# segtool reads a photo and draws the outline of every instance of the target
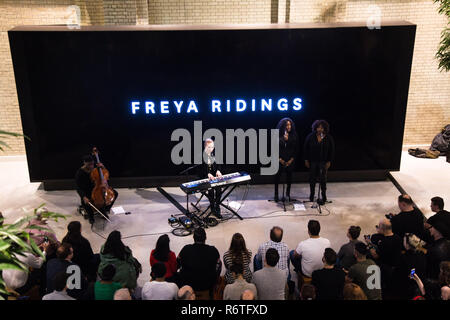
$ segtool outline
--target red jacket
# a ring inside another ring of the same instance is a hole
[[[164,262],[163,262],[166,267],[166,272],[165,277],[166,279],[171,277],[176,273],[177,269],[177,262],[175,252],[169,251],[168,261]],[[155,249],[151,251],[150,260],[150,265],[152,266],[157,263],[163,261],[158,261],[154,256]]]

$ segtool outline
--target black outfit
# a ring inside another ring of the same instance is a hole
[[[426,258],[424,253],[422,252],[412,250],[408,250],[400,256],[399,262],[399,266],[395,269],[393,279],[395,289],[396,293],[395,296],[402,299],[409,300],[415,297],[417,286],[416,282],[410,278],[411,269],[415,269],[415,273],[419,276],[420,279],[425,279],[426,269]]]
[[[214,155],[208,155],[204,152],[202,156],[203,162],[207,158],[206,163],[204,162],[199,166],[198,165],[197,174],[201,180],[205,178],[208,179],[208,173],[216,177],[217,171],[221,171],[220,169],[220,165],[216,163]],[[211,213],[217,217],[222,218],[220,211],[220,200],[222,193],[222,191],[220,187],[212,189],[207,191],[206,196],[210,202],[211,209]]]
[[[213,246],[200,243],[193,243],[195,244],[185,245],[179,254],[178,259],[181,268],[180,273],[181,285],[190,285],[195,291],[212,290],[216,282],[221,270],[220,257],[218,250]]]
[[[77,187],[77,193],[79,194],[81,201],[81,206],[84,208],[88,215],[90,222],[93,223],[94,219],[94,209],[89,205],[84,203],[83,198],[84,196],[91,200],[92,190],[94,189],[95,185],[91,179],[90,174],[81,168],[79,168],[75,175],[75,179]],[[107,216],[108,212],[109,212],[118,196],[118,192],[113,189],[114,195],[114,199],[112,203],[104,208],[98,208],[101,212]]]
[[[398,234],[402,239],[406,233],[413,233],[418,237],[422,239],[424,231],[424,217],[420,210],[415,207],[412,211],[402,212],[396,215],[391,218],[392,229],[393,233]]]
[[[292,175],[294,168],[297,149],[297,137],[292,130],[288,134],[288,141],[284,141],[284,132],[280,131],[279,144],[279,158],[287,162],[291,159],[294,159],[292,163],[288,166],[285,166],[279,163],[279,169],[275,177],[275,201],[279,200],[278,199],[278,187],[280,179],[282,173],[286,173],[286,181],[287,185],[286,192],[286,196],[290,199],[290,192],[292,180]]]
[[[327,162],[332,162],[334,158],[335,148],[334,140],[332,136],[328,134],[325,135],[319,144],[316,132],[312,132],[306,138],[304,146],[304,154],[305,160],[308,160],[310,165],[309,171],[310,193],[310,200],[313,201],[315,190],[316,180],[319,176],[322,198],[325,202],[327,199],[326,194],[327,170],[325,166]]]
[[[78,239],[69,239],[67,236],[63,238],[62,243],[68,243],[72,245],[73,250],[73,254],[72,263],[79,265],[83,273],[87,275],[89,280],[96,281],[96,272],[98,268],[100,261],[99,255],[94,255],[93,251],[90,244],[88,240],[82,236]]]
[[[449,212],[445,210],[441,210],[429,218],[427,221],[428,224],[432,225],[437,223],[445,225],[447,228],[448,229],[450,230],[450,212]]]
[[[317,296],[317,300],[339,300],[343,299],[343,290],[345,282],[345,272],[338,268],[328,269],[322,268],[324,269],[317,270],[312,273],[312,283],[316,288]]]
[[[426,254],[427,260],[427,276],[432,279],[438,279],[440,271],[440,263],[443,261],[450,261],[450,241],[444,238],[441,238],[433,243],[428,249]]]
[[[48,260],[46,271],[47,289],[46,293],[50,293],[54,291],[53,280],[56,275],[61,272],[66,273],[68,267],[72,265],[76,265],[75,263],[64,260],[58,258],[54,258],[56,259]],[[76,299],[81,299],[84,294],[85,290],[87,289],[88,283],[83,273],[81,275],[81,289],[67,289],[67,294],[72,297]]]
[[[354,251],[356,243],[362,243],[361,241],[357,240],[352,240],[345,244],[341,247],[337,256],[338,256],[339,266],[347,270],[349,270],[352,265],[356,264],[356,259],[354,255]]]

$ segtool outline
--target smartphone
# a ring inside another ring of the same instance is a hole
[[[371,236],[369,235],[364,235],[364,238],[370,240]]]
[[[44,236],[43,240],[45,241],[43,242],[49,242],[49,240],[47,236]]]
[[[413,278],[415,273],[415,268],[413,268],[412,270],[411,268],[410,278]]]

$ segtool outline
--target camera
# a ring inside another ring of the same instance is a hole
[[[390,220],[394,215],[391,213],[387,214],[386,213],[385,217]]]
[[[364,238],[370,240],[371,238],[371,236],[369,235],[364,235]]]
[[[47,236],[44,236],[43,238],[44,242],[49,242],[49,240]]]

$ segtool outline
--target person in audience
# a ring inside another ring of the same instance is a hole
[[[330,242],[328,239],[320,237],[320,223],[316,220],[310,220],[308,223],[308,229],[309,239],[303,241],[299,243],[296,249],[290,252],[290,259],[293,264],[295,272],[300,272],[307,277],[311,277],[313,271],[323,268],[323,264],[322,259],[325,249],[331,246]]]
[[[343,289],[343,294],[344,300],[368,300],[366,295],[362,289],[357,285],[353,283],[346,283]]]
[[[46,219],[43,218],[43,214],[49,210],[44,207],[38,209],[33,219],[29,221],[25,230],[35,242],[37,246],[41,245],[45,242],[54,243],[59,246],[60,244],[56,237],[55,233],[47,223]]]
[[[433,197],[431,200],[431,205],[430,205],[432,212],[436,213],[428,219],[425,223],[425,229],[429,231],[429,229],[433,223],[439,221],[447,227],[447,229],[450,229],[450,214],[448,211],[444,210],[444,200],[440,197]],[[450,240],[449,238],[446,239]]]
[[[226,284],[232,284],[236,279],[230,268],[235,264],[239,264],[244,267],[243,274],[244,278],[247,282],[251,282],[252,277],[252,273],[250,269],[250,264],[251,260],[252,252],[247,249],[245,241],[243,236],[239,233],[235,233],[232,238],[229,250],[225,252],[223,256],[223,260],[226,271],[224,277]]]
[[[42,300],[75,300],[75,299],[67,294],[67,281],[69,276],[70,275],[65,272],[58,272],[53,279],[53,285],[54,291],[50,293],[43,296]]]
[[[169,247],[170,240],[168,235],[164,234],[159,237],[156,244],[156,248],[151,251],[150,258],[150,265],[153,267],[156,263],[161,262],[165,264],[166,270],[165,278],[167,282],[176,282],[176,278],[177,264],[176,256],[174,252],[170,250],[170,245]]]
[[[346,277],[347,282],[352,282],[357,285],[362,289],[369,300],[382,300],[381,289],[381,273],[380,269],[373,260],[365,258],[369,252],[366,245],[363,242],[355,244],[354,252],[357,263],[351,266]],[[370,277],[370,284],[368,287],[369,281]]]
[[[425,219],[421,211],[415,207],[413,201],[409,195],[405,194],[398,197],[398,206],[401,212],[395,215],[391,215],[390,221],[391,221],[393,234],[396,234],[402,238],[404,237],[405,233],[412,233],[420,238],[424,238],[424,223]]]
[[[440,268],[439,281],[441,286],[441,296],[442,300],[450,300],[450,261],[444,261],[440,263]]]
[[[131,249],[123,244],[120,232],[115,230],[110,233],[105,243],[101,248],[100,253],[100,262],[98,270],[98,274],[102,274],[105,267],[111,264],[115,266],[116,270],[113,280],[115,282],[119,282],[124,288],[135,289],[137,285],[137,277],[139,273],[139,265],[136,259],[133,257]]]
[[[121,284],[113,281],[116,271],[115,265],[110,264],[103,268],[102,272],[99,276],[100,280],[90,284],[88,289],[84,297],[85,300],[114,300],[114,295],[116,291],[122,288]]]
[[[70,278],[71,275],[77,276],[79,273],[80,279],[74,279],[73,283],[76,284],[80,283],[80,288],[67,289],[68,295],[76,299],[81,299],[85,292],[88,286],[87,280],[85,276],[82,272],[79,266],[72,262],[73,255],[73,251],[72,246],[68,243],[62,243],[58,248],[56,252],[57,257],[49,261],[48,260],[46,273],[47,285],[47,293],[50,293],[54,291],[53,280],[56,275],[61,272],[68,273]]]
[[[341,247],[338,254],[338,266],[348,271],[352,265],[356,263],[356,259],[354,253],[355,244],[362,241],[358,240],[361,230],[360,226],[351,226],[348,230],[347,235],[349,242]]]
[[[197,299],[212,299],[213,295],[213,289],[219,277],[221,269],[221,264],[219,252],[215,247],[205,244],[206,238],[206,231],[202,228],[198,228],[193,232],[194,244],[185,245],[180,252],[178,257],[179,265],[181,266],[180,275],[182,285],[188,285],[192,287],[196,293]]]
[[[147,282],[143,287],[142,292],[142,300],[176,300],[178,292],[178,287],[175,283],[165,282],[165,275],[167,271],[165,264],[161,262],[156,262],[152,267],[151,278],[155,280]]]
[[[129,289],[127,288],[122,288],[117,290],[114,295],[114,300],[132,300],[131,294]]]
[[[244,290],[240,298],[240,300],[256,300],[256,297],[253,291],[248,289],[246,290]]]
[[[287,285],[287,276],[286,272],[276,267],[279,261],[280,257],[278,251],[274,248],[269,248],[266,252],[265,259],[264,268],[255,272],[252,281],[256,287],[259,300],[285,300]]]
[[[240,263],[235,262],[235,263],[231,265],[230,270],[234,279],[236,280],[232,283],[226,285],[224,291],[223,300],[239,300],[244,292],[244,291],[248,290],[252,291],[254,297],[257,297],[257,292],[256,287],[253,283],[249,283],[245,280],[243,275],[244,271],[243,265]]]
[[[395,296],[403,299],[408,300],[413,298],[417,287],[415,282],[410,276],[413,268],[415,273],[417,273],[419,277],[424,278],[426,271],[426,258],[422,248],[421,241],[415,234],[406,233],[403,242],[405,250],[400,257],[399,266],[394,271],[393,280],[396,293]]]
[[[313,271],[312,276],[312,285],[316,287],[317,300],[340,300],[343,298],[342,294],[345,281],[345,273],[341,269],[335,268],[335,264],[337,260],[337,255],[335,251],[331,248],[326,248],[324,252],[322,260],[325,266],[322,269]]]
[[[442,261],[450,261],[450,240],[446,239],[450,237],[450,229],[441,221],[438,219],[431,221],[430,233],[434,240],[434,242],[428,247],[426,256],[427,260],[427,276],[432,279],[437,279],[439,274],[439,266]]]
[[[178,290],[177,299],[180,300],[196,300],[196,298],[194,290],[190,286],[186,285],[185,285]]]
[[[392,280],[394,270],[399,265],[403,244],[402,238],[398,235],[393,233],[391,221],[387,219],[382,219],[377,227],[378,233],[369,238],[365,238],[368,246],[370,255],[380,267],[381,271],[381,280],[382,290],[384,298],[391,298],[393,293],[394,288]]]
[[[6,269],[2,270],[2,277],[6,287],[20,294],[24,294],[34,286],[38,283],[39,275],[39,271],[43,265],[45,260],[41,256],[36,256],[31,253],[26,252],[22,255],[16,255],[16,258],[26,266],[29,268],[37,269],[32,272],[26,272],[21,270],[13,269]],[[47,256],[47,249],[49,246],[49,242],[43,242],[41,245],[41,249],[43,252],[44,256]]]
[[[300,291],[300,300],[316,300],[316,289],[314,285],[310,284],[303,284]]]
[[[275,225],[270,231],[270,241],[264,243],[259,246],[258,251],[254,258],[254,272],[255,272],[263,268],[263,258],[265,257],[266,251],[270,248],[274,248],[279,252],[280,260],[277,266],[280,270],[284,270],[288,275],[289,271],[289,248],[286,243],[282,242],[283,234],[283,229]]]
[[[96,275],[96,271],[99,263],[98,259],[99,257],[94,255],[94,254],[89,241],[81,235],[81,230],[82,230],[80,221],[73,221],[68,224],[68,231],[62,241],[64,243],[68,243],[72,245],[73,251],[73,256],[72,260],[75,264],[79,265],[83,273],[87,275],[90,281],[95,281]]]

